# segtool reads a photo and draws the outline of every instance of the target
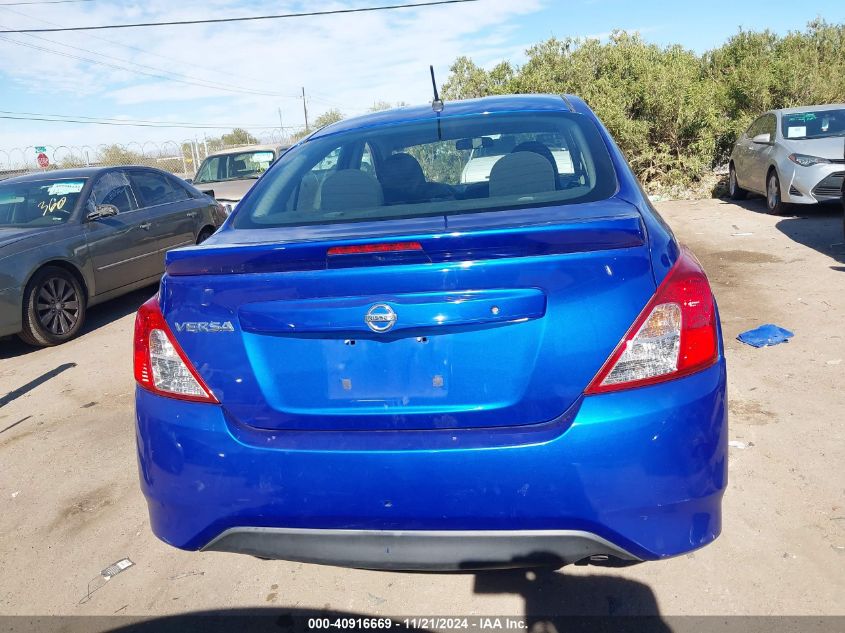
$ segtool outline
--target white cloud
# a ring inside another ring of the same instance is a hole
[[[310,117],[336,106],[349,115],[365,110],[376,101],[420,102],[430,100],[429,64],[433,64],[441,84],[455,58],[466,53],[485,65],[520,55],[523,48],[514,42],[514,22],[521,16],[539,11],[546,0],[486,0],[474,3],[417,9],[271,21],[146,29],[44,34],[51,40],[210,81],[284,95],[275,97],[231,93],[156,79],[0,42],[0,71],[19,94],[30,95],[28,111],[179,120],[194,120],[205,123],[277,124],[279,107],[286,125],[302,125],[301,85],[306,87]],[[128,4],[96,3],[77,5],[50,5],[50,11],[30,9],[26,13],[58,24],[77,25],[249,15],[260,11],[256,6],[217,0],[186,0],[180,3],[153,0]],[[42,124],[53,138],[65,143],[117,138],[175,138],[195,131],[86,127],[70,128],[56,124]],[[330,2],[285,2],[262,6],[278,13],[372,5],[372,1]],[[32,143],[29,123],[11,127],[0,122],[1,146]],[[8,27],[47,26],[2,10],[0,24]],[[10,38],[43,47],[62,48],[21,34]],[[156,53],[150,56],[99,39],[113,40]],[[92,54],[65,49],[67,53],[90,58]],[[77,104],[75,111],[68,111],[68,102]]]

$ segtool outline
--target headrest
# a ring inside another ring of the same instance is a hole
[[[548,160],[539,154],[527,150],[506,155],[497,161],[492,168],[489,180],[490,197],[502,196],[527,195],[552,191],[556,191],[554,170]]]
[[[337,210],[364,209],[383,205],[383,198],[381,186],[374,177],[362,171],[355,169],[346,169],[332,173],[323,181],[320,191],[320,208],[326,210]]]

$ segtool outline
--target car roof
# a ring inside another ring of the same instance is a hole
[[[774,110],[770,112],[785,114],[808,112],[817,112],[835,109],[845,109],[845,103],[835,103],[833,104],[816,105],[793,107]]]
[[[33,172],[22,175],[0,180],[3,183],[7,183],[40,181],[49,179],[92,178],[97,176],[105,172],[117,169],[142,169],[154,171],[167,174],[174,176],[175,175],[158,168],[144,165],[112,165],[110,166],[103,166],[48,170]]]
[[[253,145],[247,145],[215,151],[208,154],[209,157],[214,156],[227,155],[253,151],[278,151],[283,149],[287,149],[288,146],[281,144],[255,144]]]
[[[17,176],[2,180],[2,183],[15,182],[38,181],[48,179],[77,178],[89,178],[114,168],[114,166],[106,167],[89,167],[39,171]]]
[[[555,111],[559,112],[574,111],[571,105],[564,96],[547,94],[543,95],[506,95],[454,101],[445,101],[441,117],[455,117],[475,114],[517,112]],[[310,136],[311,139],[360,128],[416,121],[436,120],[439,114],[428,104],[409,106],[380,111],[339,121],[320,129]]]

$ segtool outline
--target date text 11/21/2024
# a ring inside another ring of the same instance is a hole
[[[389,618],[379,617],[348,617],[326,618],[309,618],[307,624],[308,630],[360,630],[364,629],[381,630],[399,629],[406,630],[444,630],[448,631],[469,630],[494,631],[503,630],[525,630],[529,627],[525,618],[509,616],[477,616],[469,617],[419,616],[394,620]]]

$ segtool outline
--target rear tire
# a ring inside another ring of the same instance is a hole
[[[776,171],[772,169],[767,176],[766,197],[766,204],[768,212],[774,215],[783,215],[788,209],[788,205],[782,201],[779,178]]]
[[[76,277],[64,268],[53,266],[47,266],[36,272],[26,287],[24,294],[23,311],[23,329],[19,336],[25,343],[35,346],[54,346],[65,342],[75,337],[79,332],[84,322],[86,310],[86,299],[82,286]]]
[[[197,238],[197,244],[200,244],[207,240],[216,231],[210,227],[204,227],[200,232]]]
[[[733,200],[742,200],[746,198],[748,192],[740,187],[737,180],[735,167],[733,163],[730,163],[729,168],[729,197]]]

